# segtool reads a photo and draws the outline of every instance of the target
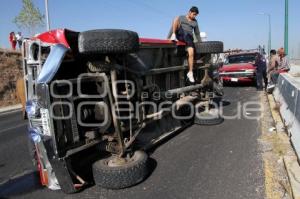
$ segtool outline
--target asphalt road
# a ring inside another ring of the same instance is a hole
[[[68,195],[64,194],[60,191],[51,191],[38,185],[38,181],[31,165],[27,151],[26,128],[20,118],[20,114],[11,114],[4,116],[0,116],[0,191],[0,196],[6,196],[10,198],[81,198],[99,198],[104,199],[133,198],[167,198],[180,198],[185,199],[194,198],[213,199],[264,198],[264,177],[263,164],[257,139],[260,135],[259,121],[246,119],[228,119],[222,124],[215,126],[192,126],[157,148],[150,154],[156,164],[153,173],[143,182],[136,186],[121,190],[107,190],[94,186],[76,194]],[[224,105],[224,112],[225,116],[231,116],[238,112],[237,104],[249,101],[259,102],[259,96],[255,88],[249,87],[230,87],[225,89]],[[259,113],[248,112],[244,115],[253,116]],[[8,182],[8,178],[14,178]]]

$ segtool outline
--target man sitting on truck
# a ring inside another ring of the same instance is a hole
[[[177,40],[185,42],[186,44],[188,54],[188,58],[189,72],[187,73],[187,77],[190,83],[195,83],[194,77],[193,74],[194,54],[195,50],[193,34],[194,33],[196,38],[198,42],[201,42],[200,32],[196,18],[199,12],[197,7],[193,6],[189,11],[187,15],[183,16],[176,17],[173,22],[172,29],[172,34],[170,38],[170,40],[176,41]]]

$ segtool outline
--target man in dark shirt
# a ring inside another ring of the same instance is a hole
[[[264,86],[266,90],[268,84],[267,73],[267,65],[265,57],[259,53],[257,56],[255,61],[257,81],[257,90],[263,90],[263,79],[264,81]]]
[[[189,71],[187,75],[187,77],[190,83],[194,83],[195,82],[193,74],[194,55],[195,49],[194,44],[193,33],[194,33],[198,42],[202,41],[201,40],[200,33],[197,20],[196,21],[196,16],[197,16],[199,12],[197,7],[192,7],[189,11],[187,15],[183,16],[176,17],[173,23],[172,30],[173,32],[171,36],[170,40],[177,40],[185,42],[186,44],[188,55],[188,59]]]

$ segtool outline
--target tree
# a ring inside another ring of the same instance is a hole
[[[19,15],[15,17],[13,21],[19,28],[23,28],[27,30],[30,35],[32,35],[36,33],[37,29],[38,28],[44,25],[44,15],[41,14],[40,10],[36,7],[34,5],[32,1],[33,0],[22,0],[22,5],[23,3],[22,9],[19,14]]]

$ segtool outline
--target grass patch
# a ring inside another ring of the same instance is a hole
[[[261,137],[261,140],[271,144],[272,148],[272,150],[277,156],[281,157],[287,154],[289,148],[288,148],[289,146],[284,142],[282,137],[278,134],[276,133],[274,133],[270,135],[265,135]]]

